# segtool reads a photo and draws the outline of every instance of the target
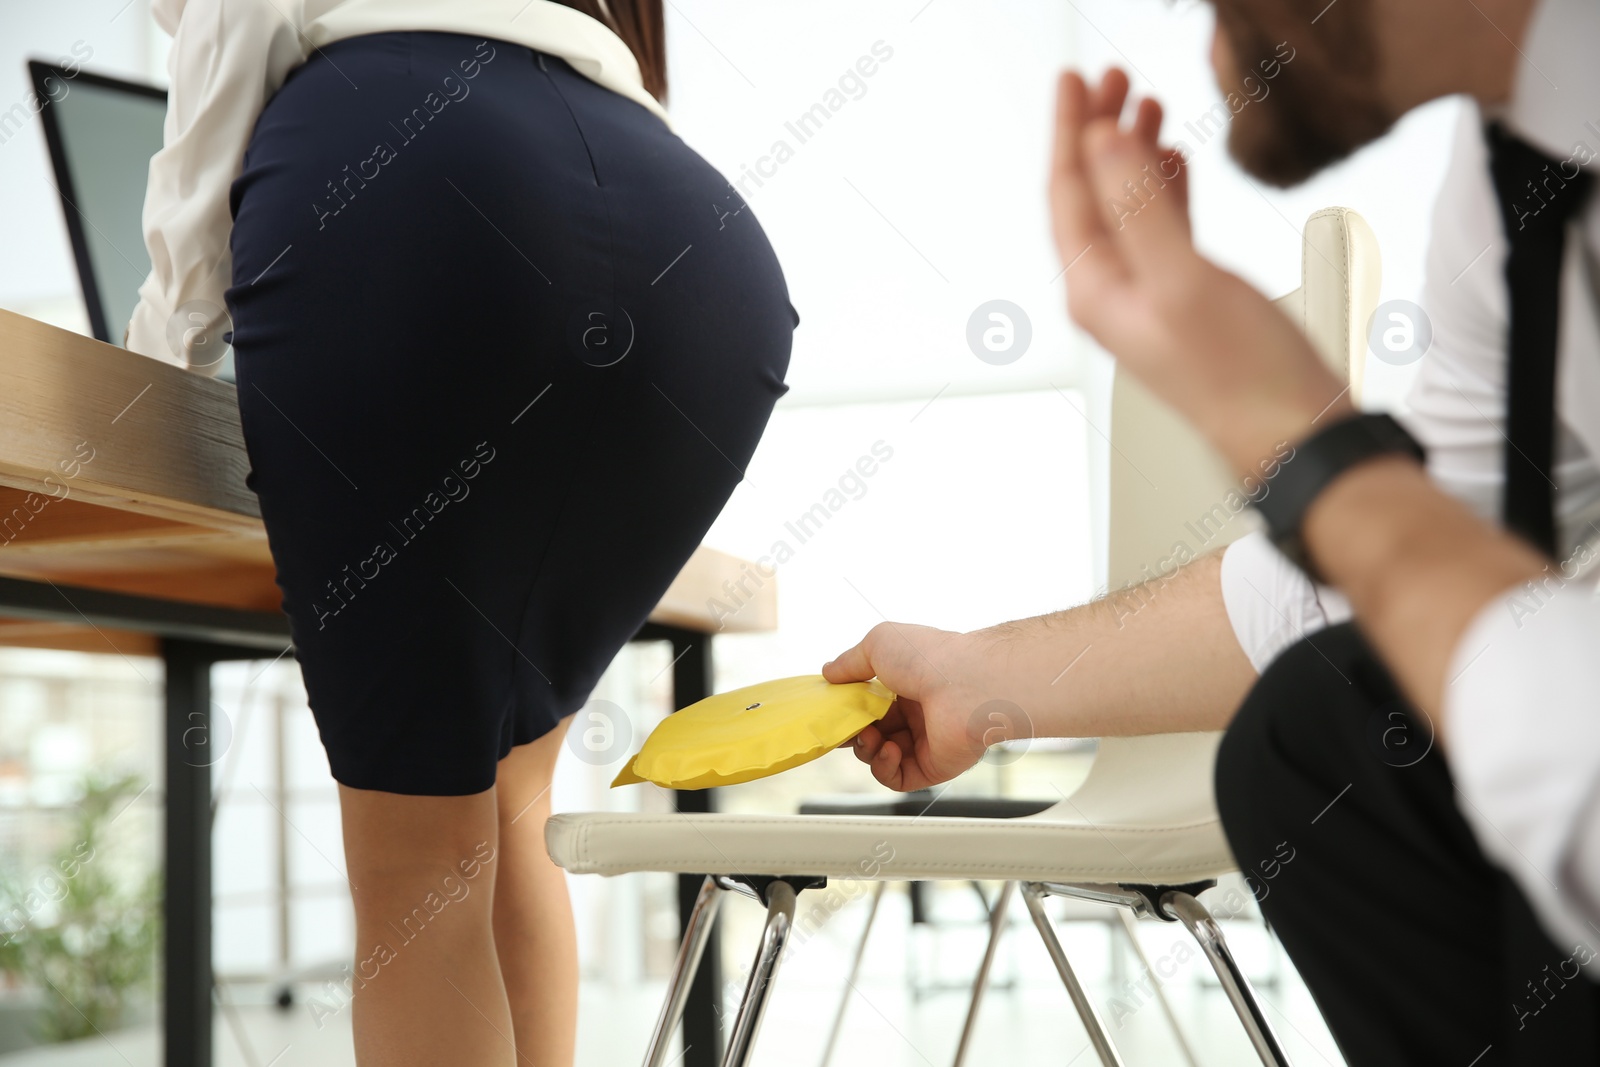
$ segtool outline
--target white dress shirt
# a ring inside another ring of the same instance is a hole
[[[1444,703],[1451,739],[1449,756],[1465,815],[1485,853],[1512,873],[1561,947],[1583,940],[1585,960],[1600,952],[1600,616],[1591,572],[1600,552],[1600,445],[1600,196],[1595,194],[1569,230],[1562,280],[1557,366],[1556,508],[1560,563],[1538,589],[1516,590],[1485,608],[1458,646]],[[1436,484],[1497,523],[1502,489],[1509,298],[1503,272],[1507,249],[1477,109],[1467,106],[1458,132],[1451,167],[1434,209],[1422,303],[1434,336],[1400,418],[1428,450],[1428,468]],[[1590,53],[1600,37],[1600,5],[1591,0],[1542,0],[1529,24],[1510,102],[1491,116],[1546,153],[1600,175],[1600,67]],[[1334,590],[1314,586],[1257,533],[1229,546],[1222,567],[1223,596],[1237,637],[1258,671],[1305,634],[1351,617],[1348,603]]]
[[[192,344],[225,316],[224,290],[231,284],[229,192],[261,109],[293,70],[324,45],[348,37],[393,30],[439,30],[517,44],[563,58],[587,78],[634,101],[668,121],[663,107],[644,88],[638,63],[626,44],[608,27],[574,9],[546,0],[152,0],[152,15],[173,40],[168,60],[169,86],[163,148],[151,159],[141,225],[153,265],[128,328],[128,349],[205,374],[216,374],[219,362],[195,353]]]

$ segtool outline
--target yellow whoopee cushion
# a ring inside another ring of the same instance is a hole
[[[818,674],[769,681],[709,697],[666,717],[612,783],[612,787],[649,781],[670,788],[695,789],[749,782],[809,762],[837,747],[886,714],[896,696],[878,681],[832,684]]]

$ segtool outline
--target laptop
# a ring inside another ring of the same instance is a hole
[[[150,158],[162,147],[167,93],[157,86],[76,70],[35,59],[28,62],[31,81],[40,101],[49,101],[40,113],[93,337],[119,346],[138,300],[138,290],[151,269],[142,231],[142,215]],[[231,347],[216,376],[234,382]]]

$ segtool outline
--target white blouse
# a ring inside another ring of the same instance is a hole
[[[322,46],[347,37],[393,30],[448,31],[509,42],[563,58],[587,78],[638,103],[671,124],[662,106],[645,90],[636,57],[611,29],[576,10],[548,0],[152,0],[152,15],[173,40],[168,62],[169,88],[163,147],[151,160],[141,224],[152,264],[127,330],[129,350],[214,376],[221,363],[207,352],[195,352],[195,344],[226,319],[224,292],[231,282],[229,194],[260,111],[291,71]]]

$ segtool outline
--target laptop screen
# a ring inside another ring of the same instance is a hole
[[[40,99],[50,101],[41,114],[93,334],[100,340],[120,345],[138,299],[138,290],[151,269],[141,225],[149,160],[162,146],[167,94],[154,86],[77,71],[73,73],[48,62],[29,61],[30,74]],[[217,377],[233,381],[231,349]]]

